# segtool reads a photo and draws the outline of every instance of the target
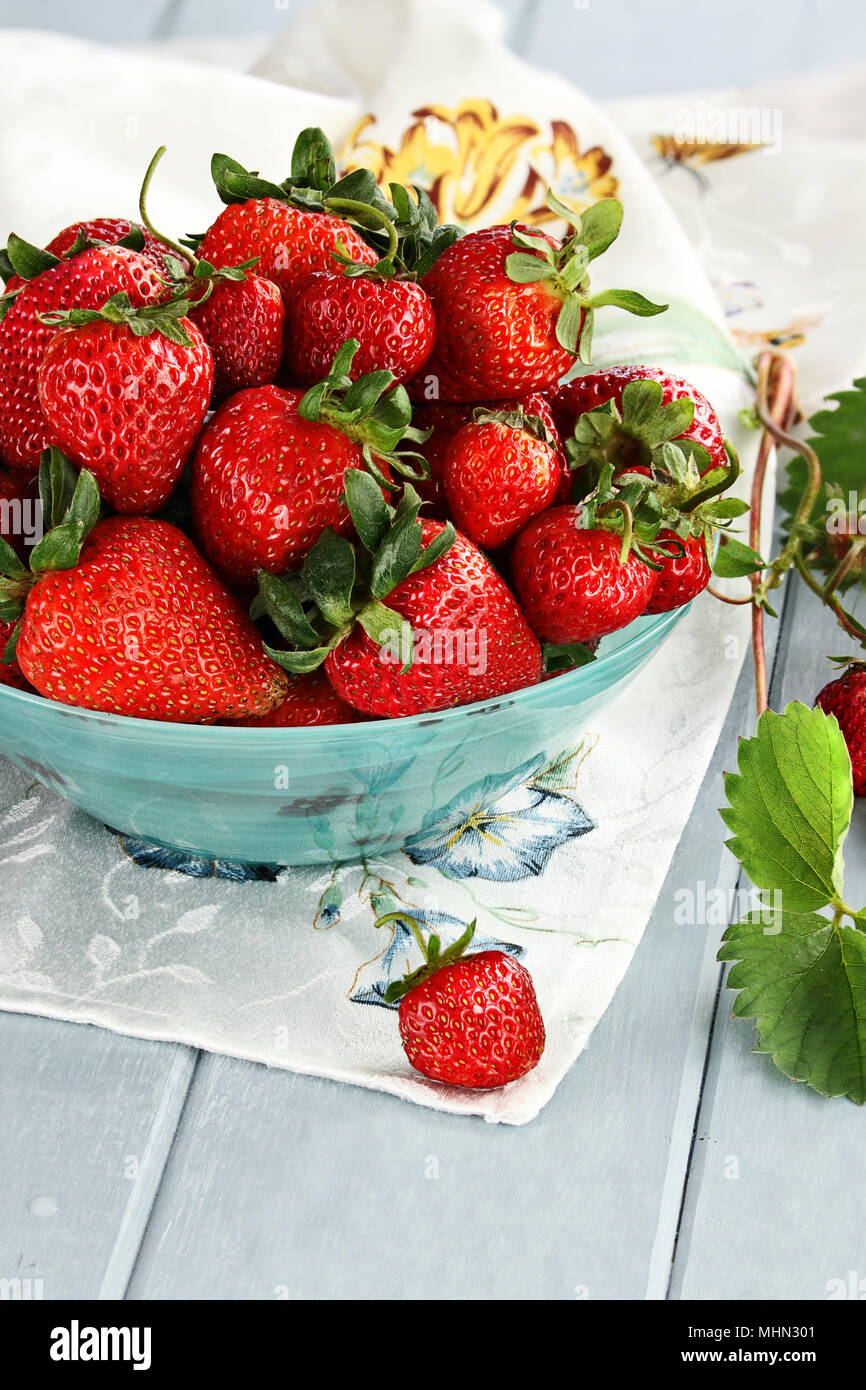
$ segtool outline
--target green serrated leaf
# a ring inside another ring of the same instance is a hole
[[[762,559],[752,548],[728,535],[720,547],[712,565],[712,570],[715,575],[725,578],[743,577],[764,569],[765,565]]]
[[[29,280],[61,263],[58,258],[44,249],[34,246],[13,233],[9,236],[6,252],[14,271],[24,279]]]
[[[620,289],[610,289],[593,296],[585,302],[588,307],[597,308],[608,306],[617,307],[637,316],[644,317],[653,316],[666,311],[669,306],[655,303],[636,291]]]
[[[737,774],[726,774],[725,787],[730,805],[720,813],[733,836],[728,845],[758,889],[781,892],[785,912],[815,912],[841,893],[843,884],[843,846],[852,815],[853,797],[850,757],[836,719],[794,701],[781,715],[769,710],[759,720],[756,736],[740,742]]]
[[[312,127],[302,130],[295,141],[291,161],[291,180],[303,186],[325,191],[330,188],[336,177],[336,167],[332,145],[324,131],[317,127]]]
[[[358,469],[348,469],[344,481],[347,504],[358,537],[369,552],[374,553],[380,545],[390,526],[391,514],[380,488],[370,474]]]
[[[16,578],[27,576],[29,571],[16,552],[4,538],[0,537],[0,574]]]
[[[303,674],[311,672],[319,668],[333,649],[331,646],[322,646],[311,650],[297,651],[281,651],[270,647],[267,643],[263,643],[263,648],[269,658],[283,669],[293,674]]]
[[[516,283],[527,284],[555,278],[556,272],[554,267],[538,256],[527,252],[516,252],[508,255],[505,261],[506,272],[509,279]]]
[[[558,343],[568,351],[575,354],[578,352],[578,343],[583,315],[583,310],[580,299],[575,295],[569,295],[565,300],[557,318],[555,333]]]
[[[441,559],[452,547],[456,539],[456,532],[452,522],[447,522],[443,529],[428,545],[421,550],[411,569],[410,573],[416,573]]]
[[[805,1082],[826,1096],[847,1096],[860,1105],[866,1101],[866,933],[834,923],[819,914],[782,912],[778,923],[768,927],[765,913],[756,913],[726,930],[719,960],[736,962],[728,978],[728,987],[739,991],[733,1010],[736,1017],[757,1019],[761,1052],[772,1054],[775,1063],[788,1077]]]
[[[56,571],[74,568],[79,559],[83,534],[80,522],[65,522],[46,533],[31,551],[30,564],[32,572]]]
[[[352,620],[353,612],[351,599],[355,580],[355,556],[352,544],[329,528],[322,533],[302,565],[302,577],[324,619],[335,627],[341,627]]]
[[[321,637],[308,620],[303,608],[290,583],[261,569],[258,574],[259,586],[259,597],[263,611],[269,616],[283,637],[294,645],[314,650],[320,645]]]
[[[78,472],[60,449],[50,445],[41,455],[38,484],[44,524],[47,529],[52,529],[63,521],[72,502],[78,483]]]
[[[618,236],[623,218],[623,205],[616,199],[605,199],[597,202],[581,213],[581,239],[587,249],[590,260],[595,259],[606,250]]]
[[[398,510],[398,518],[383,541],[373,561],[370,586],[374,598],[383,599],[410,573],[419,553],[422,533],[422,529],[416,518],[418,513],[411,511],[401,516]]]

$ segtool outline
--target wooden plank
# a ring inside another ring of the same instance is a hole
[[[753,1055],[754,1024],[730,1019],[731,995],[723,993],[714,1035],[671,1290],[673,1298],[811,1299],[866,1296],[866,1151],[863,1112],[846,1100],[829,1101],[785,1078],[768,1057]],[[794,697],[810,702],[831,676],[825,653],[849,648],[835,624],[798,580],[792,622],[787,619],[772,707],[781,708]],[[866,900],[866,805],[859,803],[846,849],[846,891],[856,903]]]
[[[131,1298],[575,1298],[639,1298],[665,1295],[718,975],[713,960],[717,930],[673,923],[675,894],[686,884],[716,885],[720,869],[719,775],[732,761],[735,738],[752,713],[749,676],[741,684],[713,764],[634,962],[587,1049],[540,1118],[518,1130],[426,1111],[377,1094],[210,1056],[202,1059],[130,1287]],[[732,888],[733,860],[721,870]]]
[[[122,1298],[177,1124],[197,1054],[188,1048],[121,1037],[104,1030],[22,1015],[0,1014],[0,1092],[3,1114],[0,1154],[0,1279],[31,1280],[31,1295],[47,1298]]]

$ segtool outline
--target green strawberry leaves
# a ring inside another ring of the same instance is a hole
[[[642,317],[652,316],[665,311],[668,306],[656,304],[634,290],[610,289],[593,296],[589,294],[589,263],[607,250],[619,233],[623,215],[622,204],[616,199],[601,200],[580,215],[549,191],[546,206],[570,225],[572,231],[560,245],[553,244],[541,229],[512,224],[512,240],[519,249],[506,257],[505,266],[508,277],[517,284],[547,283],[551,291],[562,300],[555,331],[559,345],[585,363],[590,363],[595,310],[602,307],[613,306]]]
[[[99,310],[74,308],[37,315],[41,322],[57,327],[68,326],[81,326],[100,321],[127,326],[136,337],[144,337],[158,333],[178,345],[192,349],[194,345],[182,322],[192,307],[191,302],[184,294],[161,303],[142,306],[133,306],[126,291],[111,296]]]
[[[394,374],[388,370],[370,372],[353,381],[350,375],[352,363],[360,345],[358,339],[348,339],[335,354],[328,377],[307,390],[298,407],[298,413],[308,421],[327,424],[340,431],[361,447],[365,463],[380,487],[390,490],[397,488],[383,473],[382,466],[393,469],[404,476],[414,478],[428,476],[428,464],[416,451],[397,448],[404,443],[421,443],[428,437],[427,433],[416,430],[411,426],[412,408],[410,399],[403,385],[394,385]]]
[[[859,1104],[866,1102],[866,932],[835,924],[819,914],[782,914],[779,935],[769,934],[760,912],[727,930],[719,959],[736,962],[728,977],[728,987],[739,991],[733,1010],[735,1018],[758,1018],[759,1051],[771,1054],[777,1066],[792,1079],[804,1081],[825,1096],[847,1096]]]
[[[355,545],[328,529],[320,536],[298,573],[280,579],[263,571],[259,576],[259,592],[252,610],[254,618],[266,614],[292,649],[287,652],[265,645],[266,654],[285,669],[295,673],[315,670],[347,636],[357,622],[377,645],[392,648],[396,641],[405,655],[404,670],[412,663],[412,630],[410,624],[383,601],[404,579],[441,559],[451,547],[457,534],[448,523],[425,548],[419,515],[422,501],[408,483],[397,508],[387,505],[379,486],[371,475],[356,468],[346,472],[345,497],[360,545]]]
[[[101,506],[98,485],[94,476],[87,469],[78,474],[60,451],[53,447],[43,451],[39,477],[39,487],[43,518],[47,529],[30,551],[28,568],[4,539],[0,539],[0,622],[11,622],[22,615],[27,595],[41,573],[73,568],[78,562],[84,540],[98,519]]]
[[[386,989],[384,999],[389,1003],[397,1003],[414,988],[441,968],[463,958],[474,937],[477,923],[476,918],[471,921],[457,941],[442,952],[440,938],[432,933],[425,942],[418,920],[405,912],[395,911],[379,917],[373,925],[377,928],[392,922],[399,922],[409,927],[419,947],[424,964],[408,974],[401,980],[391,982]]]
[[[729,974],[728,987],[740,991],[733,1010],[736,1017],[757,1017],[760,1046],[788,1076],[805,1081],[826,1095],[846,1095],[862,1105],[866,1094],[866,912],[855,913],[843,903],[843,848],[853,809],[852,765],[836,719],[795,702],[780,715],[768,710],[760,719],[755,737],[741,742],[736,773],[725,776],[729,805],[721,814],[733,835],[728,845],[767,903],[774,902],[774,911],[760,910],[726,930],[719,960],[738,962]]]

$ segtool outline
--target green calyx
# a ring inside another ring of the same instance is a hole
[[[284,651],[265,645],[266,653],[284,669],[296,674],[316,670],[358,622],[373,642],[400,653],[404,672],[412,661],[412,629],[406,620],[383,601],[402,581],[440,559],[454,543],[455,531],[449,523],[430,544],[422,549],[421,499],[408,483],[396,508],[385,502],[380,486],[369,473],[354,468],[345,474],[345,497],[358,539],[357,545],[328,528],[318,539],[299,572],[281,578],[259,571],[259,592],[252,609],[254,617],[268,616],[292,650]]]
[[[656,304],[635,291],[612,289],[591,296],[588,269],[590,262],[607,250],[619,233],[623,215],[622,203],[615,199],[604,199],[594,204],[580,216],[549,191],[545,204],[574,229],[559,247],[551,245],[541,229],[524,227],[512,222],[512,238],[518,249],[506,258],[506,274],[517,284],[543,283],[563,301],[556,323],[556,337],[561,346],[585,363],[590,363],[595,309],[607,306],[617,307],[641,317],[653,316],[666,310],[668,306]]]
[[[14,274],[29,282],[45,271],[71,259],[82,251],[110,244],[90,237],[79,231],[72,245],[61,257],[34,245],[11,233],[6,247],[0,250],[0,275],[6,285]],[[119,241],[111,244],[138,251],[144,249],[144,238],[142,228],[133,223],[129,233]],[[0,297],[0,322],[12,305],[23,287],[19,287]]]
[[[651,451],[647,473],[618,469],[606,462],[594,489],[582,504],[588,525],[617,532],[623,537],[623,559],[631,552],[652,568],[659,568],[661,559],[684,555],[686,541],[702,537],[708,556],[712,561],[718,535],[724,532],[724,542],[712,563],[714,573],[727,577],[745,576],[764,566],[762,560],[751,548],[728,534],[731,524],[750,509],[741,499],[724,495],[742,472],[735,450],[728,441],[725,446],[728,459],[726,466],[707,469],[708,455],[698,444],[664,441]]]
[[[474,918],[457,941],[443,951],[440,939],[435,933],[424,940],[419,922],[411,915],[403,912],[391,912],[378,918],[374,925],[378,928],[393,922],[402,922],[409,927],[420,949],[424,963],[399,981],[394,981],[387,987],[384,998],[387,1003],[396,1003],[407,995],[410,991],[444,967],[464,957],[473,939],[477,923]]]
[[[0,538],[0,622],[9,623],[21,619],[27,596],[37,579],[44,573],[74,568],[79,559],[84,540],[100,516],[100,495],[95,477],[85,469],[79,474],[58,448],[52,447],[43,451],[39,473],[39,491],[44,530],[43,537],[33,546],[27,566],[6,541]],[[20,623],[13,633],[2,659],[7,663],[13,659]]]
[[[566,456],[572,469],[587,468],[589,479],[598,479],[605,464],[611,464],[617,471],[651,464],[653,451],[661,445],[680,436],[691,426],[694,416],[694,402],[686,396],[663,405],[663,388],[659,382],[651,380],[633,380],[623,390],[620,409],[611,400],[577,418],[572,437],[565,441]]]
[[[488,407],[478,407],[473,412],[473,421],[477,424],[501,424],[509,428],[528,434],[541,441],[551,445],[555,444],[554,437],[542,418],[525,412],[519,407],[507,410],[498,410]]]
[[[99,310],[73,308],[69,310],[55,311],[38,315],[41,322],[55,327],[80,326],[100,321],[127,326],[136,337],[144,337],[158,333],[179,346],[193,348],[193,343],[181,321],[194,305],[183,293],[162,303],[133,307],[126,292],[120,292],[112,296]]]
[[[346,274],[417,279],[427,271],[443,251],[464,233],[458,227],[437,225],[435,208],[425,191],[415,187],[415,198],[402,185],[390,184],[392,202],[383,195],[371,169],[358,169],[338,179],[333,147],[321,128],[305,128],[297,138],[292,155],[290,176],[278,184],[262,178],[225,154],[214,154],[211,163],[212,177],[221,200],[226,204],[269,197],[306,211],[335,213],[349,221],[380,255],[376,265],[368,266],[354,262],[344,247],[331,254]],[[196,239],[186,239],[183,245],[196,247]]]
[[[360,345],[358,339],[348,339],[334,356],[329,375],[306,392],[298,407],[299,415],[308,421],[327,424],[339,430],[361,447],[365,465],[381,487],[392,491],[397,489],[384,474],[380,465],[385,464],[403,476],[417,480],[428,476],[428,465],[422,455],[411,449],[397,449],[400,444],[423,444],[431,431],[421,431],[411,426],[412,408],[410,399],[403,385],[394,385],[394,374],[388,370],[373,371],[353,381],[350,374],[352,363]]]
[[[582,643],[571,643],[563,644],[543,643],[542,648],[542,665],[545,673],[559,673],[580,667],[596,660],[595,648]]]

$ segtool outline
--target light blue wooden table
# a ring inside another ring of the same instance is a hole
[[[705,1299],[824,1298],[837,1280],[866,1283],[866,1116],[846,1101],[828,1102],[785,1080],[768,1059],[751,1055],[753,1027],[732,1021],[716,953],[721,928],[675,925],[676,890],[736,886],[735,865],[723,848],[721,771],[735,763],[736,738],[752,728],[752,693],[747,665],[710,771],[631,970],[584,1052],[541,1117],[520,1130],[431,1112],[374,1093],[191,1051],[36,1018],[0,1014],[0,1278],[42,1279],[46,1298],[212,1299],[351,1298]],[[230,29],[238,4],[143,3],[129,9],[108,1],[81,6],[41,3],[39,23],[132,39]],[[771,703],[812,698],[827,678],[823,654],[840,646],[834,628],[804,589],[792,586],[784,607]],[[560,2],[509,4],[514,39],[533,58],[574,74],[574,59],[551,39],[555,17],[570,38],[590,31],[601,63],[614,9],[628,9],[645,45],[653,38],[644,6],[594,2],[589,11]],[[861,806],[848,849],[850,892],[866,900],[866,817]],[[723,44],[713,51],[718,74],[691,69],[694,85],[733,80]],[[246,6],[247,27],[275,28],[286,16],[271,5]],[[3,2],[0,21],[33,23],[33,11]],[[785,66],[806,66],[804,33],[786,49]],[[825,28],[811,29],[809,46],[825,44]],[[737,45],[736,62],[750,62],[749,50]],[[619,72],[618,91],[638,88]]]

